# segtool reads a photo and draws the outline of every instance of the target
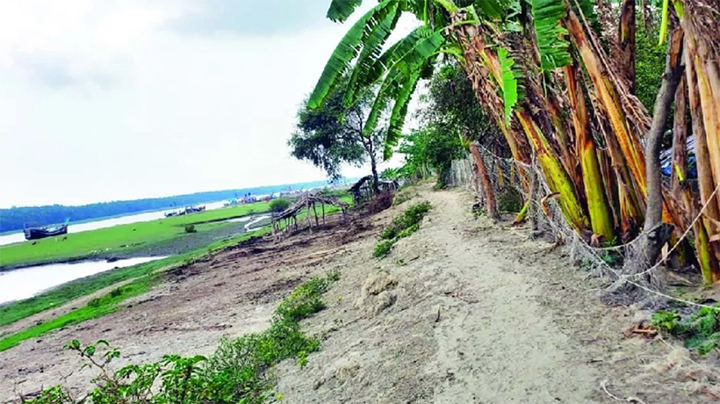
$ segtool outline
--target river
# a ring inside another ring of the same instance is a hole
[[[140,222],[150,221],[163,218],[165,213],[175,209],[163,209],[165,210],[133,214],[88,222],[84,222],[75,224],[71,222],[68,228],[68,233],[75,233],[126,224]],[[10,244],[25,241],[23,232],[19,232],[0,236],[0,245]],[[225,201],[220,201],[204,204],[207,211],[224,207]]]
[[[44,291],[70,281],[110,270],[139,264],[159,259],[165,257],[141,257],[113,261],[115,262],[99,261],[85,261],[73,263],[52,264],[33,266],[0,273],[0,304],[30,298]]]

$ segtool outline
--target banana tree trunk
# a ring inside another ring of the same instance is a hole
[[[580,163],[582,171],[582,181],[585,191],[592,230],[594,234],[603,236],[605,241],[611,241],[614,237],[612,214],[606,193],[598,159],[595,145],[591,132],[591,126],[583,88],[578,73],[577,65],[570,65],[565,69],[572,112],[573,125],[575,129],[576,149],[580,155]]]
[[[636,0],[624,0],[621,7],[620,23],[619,28],[619,36],[621,56],[621,67],[626,79],[627,79],[629,91],[634,94],[635,92],[635,67],[636,57],[635,46],[636,28],[635,24],[636,20]]]
[[[675,96],[675,106],[673,130],[673,154],[671,171],[671,188],[674,195],[678,198],[682,195],[681,189],[684,182],[687,178],[687,147],[688,129],[686,116],[687,112],[687,89],[686,80],[681,80]]]
[[[482,190],[485,198],[487,215],[494,220],[498,220],[500,217],[498,213],[494,190],[492,184],[487,168],[479,151],[478,145],[477,141],[471,142],[469,147],[474,159],[482,185]]]

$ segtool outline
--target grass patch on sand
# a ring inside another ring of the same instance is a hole
[[[302,284],[285,299],[278,306],[269,329],[261,333],[248,334],[234,339],[223,339],[213,355],[209,357],[200,356],[184,357],[177,355],[166,355],[160,362],[145,364],[132,364],[115,371],[108,366],[113,360],[120,357],[120,351],[109,347],[107,342],[101,341],[93,345],[83,346],[76,340],[69,343],[66,348],[79,354],[85,361],[87,366],[96,370],[98,374],[88,385],[92,390],[87,401],[98,403],[177,403],[260,404],[272,399],[281,401],[282,397],[273,393],[272,378],[267,375],[267,371],[282,360],[295,358],[300,367],[305,367],[308,354],[320,349],[320,340],[302,333],[299,322],[326,307],[321,295],[339,278],[339,273],[331,272],[325,277],[315,277]],[[83,398],[74,399],[68,388],[61,384],[44,390],[36,397],[25,402],[31,404],[71,404],[83,402]]]
[[[186,226],[192,226],[197,233],[210,231],[229,224],[225,220],[270,211],[270,202],[257,202],[186,215],[159,219],[152,221],[132,223],[55,237],[0,246],[0,268],[62,261],[83,258],[91,258],[98,255],[122,251],[165,241],[175,238],[190,236],[185,230]]]
[[[429,202],[425,201],[420,203],[413,205],[402,214],[396,217],[392,220],[391,224],[386,227],[380,237],[380,241],[374,249],[373,254],[376,258],[382,258],[390,253],[395,243],[401,238],[407,237],[418,229],[422,220],[426,214],[433,208]]]

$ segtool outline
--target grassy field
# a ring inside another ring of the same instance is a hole
[[[209,231],[227,225],[223,220],[269,211],[270,204],[265,201],[251,204],[241,205],[188,215],[160,219],[152,221],[127,224],[44,239],[33,242],[25,242],[0,246],[0,268],[62,261],[110,254],[114,252],[125,251],[168,240],[185,235],[185,225],[193,224],[197,232]]]
[[[129,298],[140,295],[151,289],[160,273],[158,270],[172,268],[199,258],[210,252],[221,249],[252,237],[265,234],[270,231],[268,227],[252,233],[248,233],[232,239],[216,243],[203,248],[160,260],[107,272],[68,283],[41,295],[0,308],[0,326],[11,323],[51,308],[59,306],[79,297],[88,295],[106,287],[128,280],[135,280],[106,294],[99,298],[91,300],[86,306],[73,310],[68,313],[41,324],[30,327],[0,340],[0,351],[14,347],[24,340],[38,337],[56,329],[106,315],[116,311],[120,302]]]
[[[117,269],[67,283],[35,297],[0,307],[0,326],[8,324],[52,308],[60,306],[73,300],[124,281],[133,281],[100,297],[92,300],[89,304],[46,322],[28,328],[0,340],[0,351],[14,347],[24,340],[38,337],[59,328],[79,323],[115,312],[119,307],[119,303],[129,298],[140,295],[150,290],[156,282],[161,270],[166,270],[196,260],[211,252],[222,249],[254,236],[264,235],[270,232],[270,226],[229,239],[216,242],[194,250],[155,261],[124,268]],[[199,231],[203,231],[203,226],[217,226],[222,224],[214,221],[260,212],[269,210],[269,203],[258,203],[198,214],[115,227],[136,226],[142,224],[154,224],[158,226],[165,221],[168,225],[180,228],[180,232],[184,232],[184,225],[194,223]],[[307,212],[304,208],[298,215],[298,220],[302,223],[307,216]],[[352,204],[352,200],[346,193],[337,195],[345,202]],[[338,207],[328,206],[325,214],[330,214],[340,211]],[[110,228],[85,232],[93,233],[116,228]],[[226,214],[232,210],[231,216]]]

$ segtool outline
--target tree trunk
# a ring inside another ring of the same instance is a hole
[[[663,203],[662,184],[660,160],[661,143],[670,109],[674,100],[682,73],[682,64],[683,32],[677,28],[672,35],[667,57],[665,70],[661,87],[656,99],[651,128],[646,140],[645,156],[646,160],[647,195],[647,205],[644,228],[645,235],[643,245],[645,267],[653,266],[659,255],[662,247],[667,241],[652,232],[662,223]]]
[[[488,216],[495,220],[499,219],[500,217],[497,210],[497,205],[491,180],[486,166],[479,151],[477,141],[470,142],[470,150],[473,156],[478,171],[478,175],[482,183],[483,192],[485,197],[486,207]]]
[[[635,50],[636,24],[636,0],[624,0],[622,4],[621,11],[619,31],[619,36],[621,55],[621,68],[628,82],[628,86],[630,93],[635,94],[635,70],[636,54]]]
[[[672,191],[676,198],[681,199],[681,186],[687,178],[687,140],[688,136],[687,113],[687,91],[686,80],[681,80],[679,84],[675,97],[675,105],[673,135],[673,154],[671,172],[671,184]],[[690,206],[685,207],[690,209]]]
[[[376,196],[379,192],[379,178],[377,170],[376,160],[374,154],[371,154],[370,158],[371,160],[371,167],[373,179],[372,188],[373,186],[373,192]]]

